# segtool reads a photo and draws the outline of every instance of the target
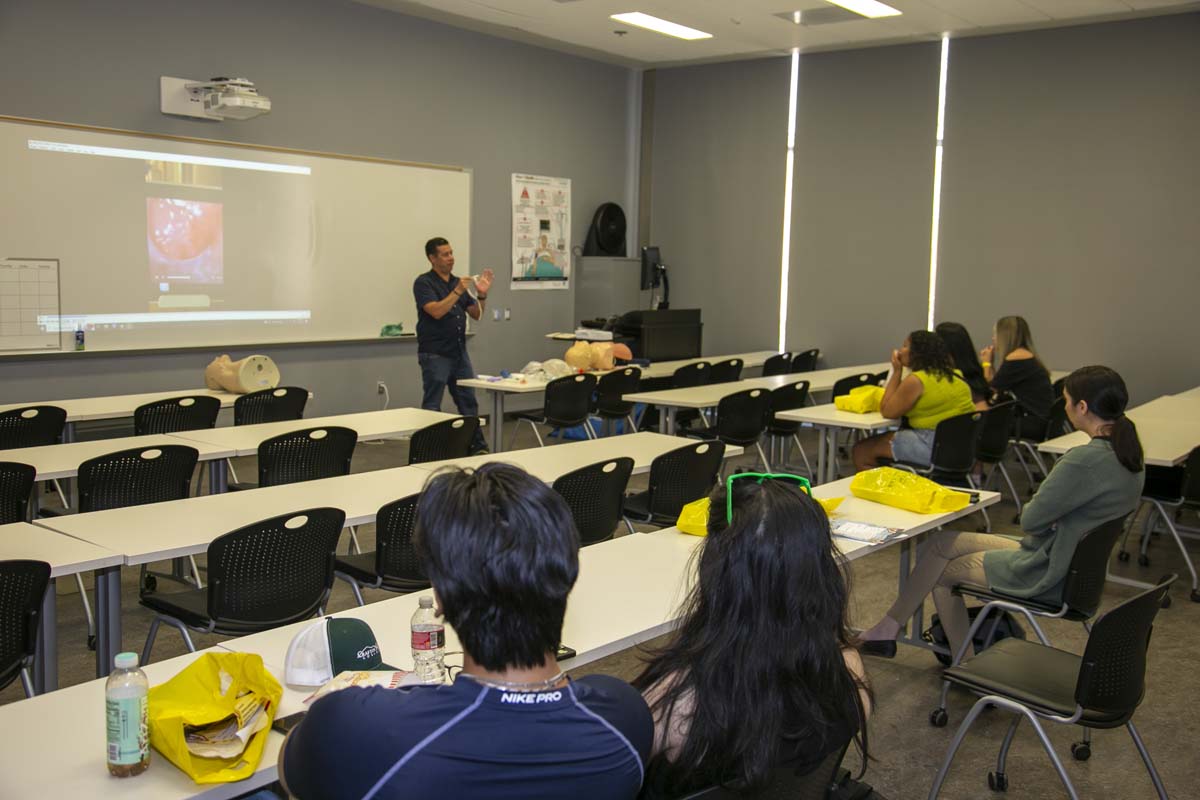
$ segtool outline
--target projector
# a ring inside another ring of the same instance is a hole
[[[232,119],[241,121],[271,112],[271,100],[259,94],[253,82],[244,78],[215,77],[206,81],[160,77],[161,109],[163,113],[204,119],[217,120]]]

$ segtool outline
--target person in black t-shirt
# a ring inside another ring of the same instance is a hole
[[[971,388],[972,399],[978,407],[982,407],[991,395],[991,389],[988,381],[984,376],[984,372],[969,333],[962,324],[954,322],[942,322],[936,326],[935,333],[941,338],[963,378]]]
[[[797,476],[765,476],[747,473],[733,476],[711,494],[707,536],[699,555],[697,582],[683,605],[681,622],[671,641],[656,651],[633,685],[642,691],[655,717],[655,742],[643,798],[677,797],[718,783],[750,792],[766,789],[776,766],[786,766],[799,774],[809,774],[855,739],[866,761],[866,720],[871,703],[862,662],[847,626],[848,587],[842,561],[833,544],[827,514],[799,485]]]
[[[1045,435],[1047,422],[1054,399],[1048,370],[1037,356],[1028,323],[1021,316],[1005,316],[996,321],[991,344],[979,352],[984,372],[994,394],[1009,392],[1016,398],[1023,412],[1019,432],[1022,437],[1041,441]]]

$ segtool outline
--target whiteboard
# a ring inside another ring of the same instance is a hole
[[[446,237],[455,249],[457,274],[470,274],[471,172],[465,169],[263,147],[0,117],[0,170],[6,186],[0,197],[0,259],[15,257],[58,261],[59,311],[40,315],[38,325],[46,335],[85,330],[87,350],[117,350],[376,338],[384,324],[401,322],[406,333],[416,330],[412,280],[429,269],[423,245],[430,237]],[[73,347],[74,336],[62,335],[63,349]]]

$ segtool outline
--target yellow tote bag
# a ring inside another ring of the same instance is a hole
[[[681,532],[697,536],[706,536],[710,501],[708,497],[686,504],[682,509],[676,525]],[[825,511],[830,517],[845,498],[839,497],[825,499],[813,498]]]
[[[274,716],[282,696],[282,686],[264,667],[261,656],[247,653],[206,653],[166,682],[150,689],[148,715],[151,745],[198,784],[206,784],[236,781],[249,777],[259,765]],[[225,759],[194,756],[185,746],[184,725],[206,725],[228,717],[234,710],[235,699],[245,690],[253,691],[270,700],[268,724],[253,735],[240,757]]]
[[[849,394],[839,396],[834,398],[835,407],[839,410],[865,414],[879,411],[884,390],[881,386],[860,386],[851,389]]]
[[[967,493],[950,489],[924,477],[902,470],[890,467],[880,467],[856,474],[850,485],[851,492],[854,496],[921,514],[941,513],[959,510],[967,506],[970,499]]]

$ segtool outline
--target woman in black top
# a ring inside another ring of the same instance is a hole
[[[985,375],[994,393],[1008,392],[1015,396],[1023,412],[1020,430],[1021,437],[1037,440],[1044,439],[1047,421],[1054,398],[1048,370],[1037,356],[1028,323],[1021,316],[1004,316],[997,321],[994,328],[992,344],[982,350],[980,356]]]
[[[972,399],[977,405],[986,402],[992,392],[969,333],[962,324],[954,322],[943,322],[936,325],[935,332],[942,340],[954,361],[954,365],[962,374],[963,378],[971,388]]]
[[[832,542],[828,516],[799,485],[799,477],[736,474],[712,491],[707,537],[699,554],[697,582],[684,604],[681,623],[670,642],[655,652],[633,685],[644,693],[655,719],[655,741],[643,790],[643,798],[678,797],[717,783],[752,793],[769,785],[774,767],[785,765],[803,776],[854,740],[866,759],[866,721],[871,702],[862,662],[847,625],[848,585],[843,563]],[[727,486],[731,486],[732,498],[727,505]]]

